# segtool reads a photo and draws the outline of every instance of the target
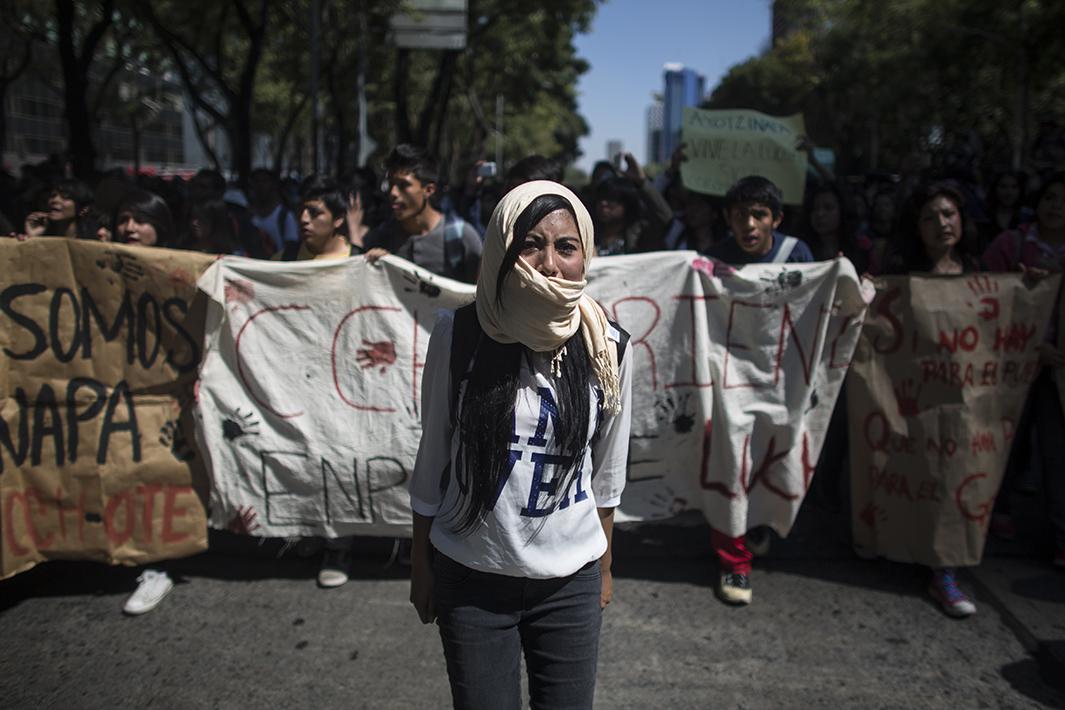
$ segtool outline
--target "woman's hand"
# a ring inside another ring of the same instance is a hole
[[[432,623],[436,617],[434,598],[433,594],[434,578],[431,560],[427,554],[415,552],[412,548],[410,600],[417,612],[422,623],[427,624]]]
[[[612,599],[612,591],[613,585],[612,572],[608,569],[601,569],[601,592],[600,605],[601,609],[605,609],[610,603]]]
[[[46,212],[39,211],[30,213],[26,218],[24,227],[26,236],[31,237],[42,236],[46,229],[48,217]]]
[[[1022,273],[1024,283],[1030,288],[1042,281],[1051,275],[1051,272],[1047,269],[1036,267],[1029,267],[1020,262],[1019,266]]]
[[[641,166],[631,152],[622,152],[622,156],[626,165],[623,175],[631,180],[639,186],[643,184],[646,179],[646,176]]]
[[[680,143],[674,150],[670,158],[670,164],[668,171],[672,174],[678,174],[681,168],[681,164],[688,160],[686,152],[687,143]]]

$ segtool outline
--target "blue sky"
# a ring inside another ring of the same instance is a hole
[[[595,161],[604,158],[607,140],[618,139],[642,163],[646,156],[645,116],[654,92],[662,92],[663,64],[676,61],[706,76],[706,90],[710,92],[731,66],[759,53],[768,45],[771,32],[770,0],[609,0],[598,8],[590,33],[576,37],[577,53],[592,66],[579,82],[579,108],[592,130],[580,143],[584,154],[576,164],[587,171]]]

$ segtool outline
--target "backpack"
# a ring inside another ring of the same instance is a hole
[[[447,277],[460,280],[463,275],[463,267],[466,256],[466,250],[463,238],[463,233],[467,223],[453,211],[448,211],[445,215],[443,253]]]
[[[484,334],[477,318],[475,302],[455,310],[452,336],[449,367],[451,387],[449,402],[452,425],[457,423],[457,409],[459,390],[462,381],[469,378],[468,372],[474,355]],[[607,321],[621,335],[617,344],[619,368],[623,359],[630,335],[615,322]]]

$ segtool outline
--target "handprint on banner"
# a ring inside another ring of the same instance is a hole
[[[677,496],[672,488],[667,484],[662,486],[651,495],[648,501],[655,509],[659,510],[664,514],[668,511],[668,516],[674,516],[686,510],[688,506],[688,501],[684,498]]]
[[[413,287],[404,287],[405,292],[412,292],[416,291],[431,298],[437,298],[441,293],[441,289],[436,285],[428,281],[421,279],[417,275],[404,272],[403,277]]]
[[[380,366],[379,372],[383,374],[389,366],[395,363],[397,358],[394,343],[390,341],[381,341],[371,342],[364,339],[362,348],[357,349],[357,362],[364,370]]]
[[[236,515],[228,524],[226,529],[230,532],[243,535],[252,535],[254,531],[262,527],[257,520],[257,513],[252,506],[238,506]]]
[[[859,517],[869,528],[875,529],[879,523],[885,522],[887,518],[886,511],[872,502],[869,502],[862,510]]]
[[[967,281],[967,286],[977,299],[977,303],[967,302],[967,305],[978,309],[977,315],[983,320],[988,321],[997,319],[1000,313],[1000,303],[998,297],[993,295],[999,292],[999,283],[986,274],[976,274]]]
[[[760,280],[769,285],[764,289],[767,294],[776,294],[785,292],[798,287],[802,284],[803,279],[803,275],[801,271],[785,269],[775,276],[761,276]]]
[[[241,304],[245,304],[251,302],[255,297],[255,291],[254,286],[251,282],[241,279],[226,279],[224,289],[224,298],[226,303]]]
[[[195,453],[189,444],[185,436],[179,420],[169,420],[160,428],[159,443],[165,447],[169,448],[174,457],[179,461],[187,461],[191,460],[195,457]]]
[[[919,411],[918,399],[920,395],[922,387],[918,385],[911,379],[907,379],[897,386],[893,388],[898,406],[898,412],[900,416],[907,417],[912,417],[917,415]]]
[[[260,423],[255,417],[252,412],[243,412],[239,407],[233,416],[223,420],[223,437],[228,441],[234,441],[243,436],[256,436],[260,433],[258,428]]]
[[[136,258],[126,253],[114,251],[107,251],[102,259],[96,261],[97,267],[103,270],[109,270],[132,281],[136,281],[144,276],[144,269],[139,263]]]
[[[655,416],[658,421],[669,421],[677,434],[685,434],[691,432],[695,424],[694,413],[690,412],[688,406],[692,393],[686,393],[678,397],[670,392],[662,396],[658,397],[655,404]]]

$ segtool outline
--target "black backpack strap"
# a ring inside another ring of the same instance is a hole
[[[449,368],[451,388],[449,404],[452,424],[456,425],[458,417],[458,398],[461,382],[468,377],[467,373],[483,332],[478,321],[475,302],[456,310],[453,323]]]
[[[617,331],[619,335],[619,339],[617,344],[618,362],[619,369],[625,353],[630,339],[630,334],[617,323],[613,321],[608,321],[609,325]]]

